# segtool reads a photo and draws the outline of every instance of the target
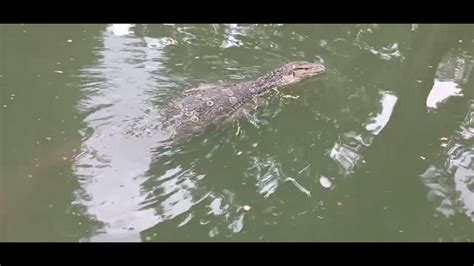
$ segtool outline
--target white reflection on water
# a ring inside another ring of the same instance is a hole
[[[149,62],[149,57],[160,58],[162,55],[159,49],[148,49],[143,39],[133,36],[130,23],[121,25],[112,25],[103,33],[103,47],[98,49],[99,64],[83,70],[85,82],[82,87],[86,97],[79,103],[79,109],[88,115],[84,120],[86,127],[81,153],[75,159],[73,169],[80,182],[84,196],[77,199],[78,203],[86,207],[88,213],[103,225],[100,231],[93,234],[91,241],[140,241],[139,232],[152,226],[161,220],[152,209],[139,209],[146,196],[141,191],[141,185],[147,178],[146,174],[152,159],[151,147],[156,146],[156,134],[154,139],[147,135],[139,137],[130,137],[123,133],[126,124],[149,111],[151,106],[149,91],[159,90],[159,86],[154,79],[155,73],[150,72],[161,68],[159,61]]]
[[[388,123],[393,112],[396,103],[398,99],[396,95],[389,91],[380,91],[381,99],[379,100],[381,109],[373,118],[372,117],[366,125],[365,128],[373,134],[377,136]]]
[[[472,58],[467,52],[461,49],[452,49],[444,56],[437,67],[436,76],[434,80],[434,84],[426,100],[426,106],[431,109],[437,109],[440,105],[451,97],[456,96],[463,96],[462,87],[467,81],[472,69]]]
[[[341,135],[339,140],[335,143],[333,147],[330,151],[329,155],[334,161],[338,163],[343,175],[347,175],[352,174],[357,167],[364,161],[362,154],[364,147],[368,147],[373,143],[373,138],[381,132],[387,125],[394,110],[394,108],[398,99],[394,93],[390,91],[379,91],[379,102],[378,111],[375,111],[368,119],[364,126],[367,132],[359,132],[353,131],[347,132]]]
[[[119,36],[121,36],[133,34],[133,31],[131,31],[131,28],[135,25],[131,24],[111,24],[107,29],[108,31],[114,35]]]
[[[244,44],[239,40],[237,39],[239,34],[240,35],[241,35],[243,30],[239,25],[235,24],[231,24],[227,25],[224,25],[227,27],[225,31],[226,32],[224,41],[222,42],[221,47],[224,48],[228,48],[234,46],[238,47],[243,45],[241,44]]]
[[[435,109],[439,107],[437,106],[442,103],[451,97],[456,96],[463,96],[462,91],[455,82],[451,81],[440,81],[435,79],[434,84],[426,100],[426,107]]]
[[[473,144],[474,130],[474,104],[471,100],[468,112],[465,119],[455,134],[453,134],[447,143],[440,143],[445,148],[441,159],[445,162],[442,165],[435,163],[429,166],[427,170],[421,175],[421,179],[429,189],[428,196],[428,200],[432,201],[436,205],[436,210],[447,217],[451,217],[459,213],[463,213],[474,222],[474,148]],[[451,49],[442,59],[437,68],[434,84],[426,101],[427,107],[433,109],[439,108],[441,104],[447,101],[450,97],[457,96],[463,96],[462,90],[468,79],[472,68],[472,57],[465,51],[461,49]]]
[[[272,158],[261,159],[256,157],[252,157],[253,163],[249,170],[250,173],[245,173],[251,176],[255,176],[257,183],[256,182],[257,189],[259,193],[264,195],[264,197],[268,197],[276,191],[279,185],[285,178],[285,176],[282,171],[280,163],[276,161]]]

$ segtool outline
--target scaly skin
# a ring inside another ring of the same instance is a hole
[[[306,78],[316,76],[325,72],[325,67],[319,64],[315,64],[306,62],[291,62],[261,77],[254,81],[203,88],[195,88],[185,91],[182,97],[176,101],[169,103],[160,111],[161,119],[165,128],[170,129],[175,135],[192,134],[200,133],[211,125],[218,125],[234,119],[251,109],[255,109],[259,104],[261,96],[272,89],[287,86],[298,82]]]

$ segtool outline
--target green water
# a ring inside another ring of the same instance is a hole
[[[474,25],[171,25],[0,25],[1,154],[0,241],[472,241],[474,237],[474,112],[472,71],[474,39]],[[325,75],[267,95],[268,104],[251,117],[236,121],[224,128],[207,132],[176,144],[166,145],[156,117],[161,107],[187,89],[204,85],[252,80],[288,62],[297,60],[324,63],[328,71]]]

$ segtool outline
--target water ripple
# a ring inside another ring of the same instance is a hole
[[[474,154],[473,135],[465,132],[472,132],[474,128],[472,124],[472,118],[474,115],[474,103],[471,103],[469,111],[464,122],[460,127],[457,134],[453,135],[445,149],[446,153],[443,165],[432,165],[421,175],[421,179],[430,190],[428,193],[428,199],[438,205],[437,210],[444,215],[448,217],[454,216],[457,213],[463,213],[474,222]]]

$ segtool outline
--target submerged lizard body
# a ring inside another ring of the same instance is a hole
[[[299,61],[287,64],[253,81],[234,84],[221,85],[210,87],[196,88],[185,91],[181,98],[166,105],[160,110],[161,120],[165,128],[172,131],[174,135],[193,134],[200,133],[211,125],[223,124],[227,121],[233,120],[249,110],[258,106],[260,101],[260,96],[272,89],[286,86],[300,81],[308,77],[315,76],[324,72],[325,68],[323,65]]]

